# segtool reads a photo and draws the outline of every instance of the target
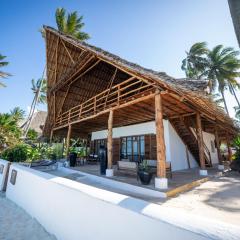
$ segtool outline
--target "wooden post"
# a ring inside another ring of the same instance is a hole
[[[200,113],[197,112],[196,115],[196,124],[197,136],[199,152],[200,167],[204,170],[206,168],[205,164],[204,151],[203,136],[202,131],[202,126]]]
[[[112,160],[113,156],[112,151],[112,135],[113,119],[113,110],[110,110],[109,114],[108,125],[108,133],[107,146],[108,154],[107,152],[108,156],[108,169],[112,169]]]
[[[156,130],[156,134],[157,154],[157,177],[160,178],[166,178],[166,155],[165,144],[164,135],[163,116],[162,101],[160,92],[158,91],[157,90],[155,97],[155,118]]]
[[[231,161],[232,155],[232,150],[230,144],[229,134],[227,131],[226,136],[227,143],[228,153],[228,160]]]
[[[69,150],[70,142],[72,127],[71,123],[68,127],[67,137],[66,142],[66,156],[68,159]]]
[[[222,165],[222,158],[220,150],[220,143],[219,139],[218,130],[217,126],[215,124],[215,130],[214,128],[215,132],[215,139],[217,151],[219,165]]]
[[[52,143],[53,134],[53,130],[52,128],[50,135],[50,143]]]

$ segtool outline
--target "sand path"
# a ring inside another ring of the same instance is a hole
[[[5,198],[4,194],[0,192],[0,240],[56,240],[56,238],[48,233],[38,222],[29,215],[22,209],[9,200]]]

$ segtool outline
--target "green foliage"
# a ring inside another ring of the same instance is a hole
[[[139,165],[139,170],[142,171],[146,171],[146,173],[149,169],[148,163],[147,160],[143,160]]]
[[[2,152],[1,157],[12,162],[37,161],[35,160],[45,159],[49,159],[53,160],[60,159],[62,158],[63,150],[63,145],[60,143],[55,143],[51,145],[44,143],[42,144],[37,145],[23,144],[18,144],[12,147],[6,149]]]
[[[235,111],[235,117],[240,120],[240,107],[236,106],[238,107],[234,107]]]
[[[233,48],[229,47],[224,48],[223,44],[215,46],[212,50],[208,50],[206,42],[201,43],[197,43],[192,46],[189,52],[187,52],[187,56],[182,62],[182,68],[185,72],[187,77],[199,79],[205,79],[209,80],[209,85],[211,92],[217,91],[221,94],[224,105],[228,114],[228,111],[224,93],[227,89],[232,94],[233,94],[238,102],[235,91],[236,89],[240,89],[240,85],[237,80],[240,75],[240,60],[238,59],[239,51],[235,51]]]
[[[10,114],[16,122],[18,122],[24,119],[25,115],[25,111],[23,110],[19,107],[15,107],[14,109],[10,111]]]
[[[39,91],[39,95],[38,98],[37,103],[45,104],[46,102],[47,83],[46,79],[43,79],[41,78],[36,81],[33,78],[32,81],[32,85],[31,89],[33,92],[35,96],[36,96]]]
[[[206,56],[209,50],[207,48],[207,43],[205,42],[198,42],[200,43],[196,43],[190,48],[189,52],[186,52],[187,56],[182,62],[182,67],[181,67],[185,72],[187,77],[199,79],[200,78],[202,73],[204,72],[206,64]]]
[[[240,136],[239,136],[235,138],[233,142],[233,147],[234,147],[236,151],[233,157],[233,159],[238,160],[240,161]]]
[[[29,150],[29,146],[25,144],[19,144],[13,147],[5,149],[1,155],[2,158],[7,160],[11,162],[22,162],[27,160],[28,158]]]
[[[75,11],[67,14],[66,16],[66,10],[63,8],[59,8],[56,10],[55,17],[56,21],[58,29],[58,30],[62,32],[73,36],[80,40],[85,41],[83,40],[88,40],[90,37],[87,33],[83,32],[82,29],[83,28],[85,24],[83,22],[83,16],[81,16],[79,17],[77,12]]]
[[[7,57],[0,54],[0,68],[8,65],[10,63],[6,61],[3,60]],[[5,78],[9,76],[10,76],[10,74],[6,72],[4,72],[0,70],[0,78]],[[0,83],[0,87],[5,87],[5,83],[4,85],[1,81]]]
[[[7,147],[11,147],[20,142],[20,138],[22,133],[20,128],[19,128],[17,120],[15,116],[16,115],[5,113],[4,114],[0,114],[0,151]]]
[[[33,129],[29,129],[27,134],[27,138],[30,140],[34,141],[37,140],[38,136],[38,133]]]

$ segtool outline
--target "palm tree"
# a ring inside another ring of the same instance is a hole
[[[63,8],[58,8],[56,11],[55,16],[58,29],[58,30],[62,32],[73,36],[80,40],[85,41],[83,40],[87,40],[91,37],[86,33],[81,31],[85,24],[81,21],[83,21],[83,16],[81,16],[79,17],[77,12],[75,11],[66,15],[66,10]]]
[[[234,97],[237,103],[239,108],[240,108],[240,103],[238,98],[236,94],[236,90],[240,90],[240,84],[235,80],[231,81],[229,81],[228,86],[230,92]]]
[[[10,113],[14,120],[19,123],[20,121],[24,119],[25,113],[26,112],[19,107],[15,107],[14,109],[10,111]]]
[[[47,87],[47,83],[46,79],[42,78],[41,78],[36,81],[33,78],[32,81],[32,85],[31,90],[33,91],[34,95],[34,97],[31,105],[30,110],[28,117],[26,121],[23,125],[22,128],[24,128],[24,137],[26,137],[34,115],[36,107],[39,104],[45,104],[46,102],[47,96],[46,98]]]
[[[240,120],[240,107],[236,106],[238,107],[234,107],[235,111],[235,117]]]
[[[187,56],[182,62],[182,66],[181,67],[184,72],[185,70],[186,77],[199,79],[200,77],[201,79],[201,74],[204,72],[206,63],[206,54],[208,53],[207,44],[206,42],[198,42],[200,43],[196,43],[190,48],[189,52],[186,52]]]
[[[240,61],[237,57],[239,54],[239,52],[230,47],[224,49],[223,45],[218,45],[208,52],[206,61],[205,70],[202,75],[206,76],[210,81],[211,92],[217,88],[220,93],[221,93],[225,108],[228,115],[230,114],[228,110],[224,93],[227,90],[232,89],[229,91],[234,91],[234,87],[235,88],[240,86],[237,81],[236,78],[240,76],[240,71],[239,73],[240,65]]]
[[[37,103],[40,103],[45,104],[46,102],[47,83],[46,79],[45,78],[41,79],[41,78],[36,81],[33,78],[32,81],[31,80],[32,84],[32,85],[31,89],[36,97],[37,94],[38,96]]]
[[[0,114],[0,151],[4,149],[6,147],[13,146],[19,142],[20,140],[21,134],[21,130],[18,125],[16,120],[15,119],[12,114],[6,113],[2,114]]]
[[[240,85],[236,80],[240,75],[239,68],[240,70],[240,61],[237,57],[240,53],[229,47],[225,49],[222,45],[218,45],[211,50],[208,50],[205,41],[201,43],[197,43],[192,46],[189,52],[187,52],[187,57],[183,60],[182,64],[182,68],[185,72],[187,77],[192,77],[199,79],[204,78],[209,80],[209,85],[211,94],[217,91],[221,94],[225,109],[228,114],[229,114],[224,94],[226,90],[229,90],[231,94],[233,94],[239,106],[239,102],[235,90],[240,89]]]
[[[6,61],[2,61],[7,57],[0,54],[0,67],[3,67],[8,65],[10,63]],[[0,71],[0,78],[5,78],[9,76],[10,76],[10,74],[2,71]],[[0,83],[0,87],[5,87],[5,86],[1,81]]]
[[[220,107],[221,107],[222,109],[223,99],[219,93],[214,93],[210,94],[210,97],[212,100],[213,101]]]

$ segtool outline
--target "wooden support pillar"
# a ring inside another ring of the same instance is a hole
[[[227,143],[228,153],[228,160],[231,161],[232,155],[232,151],[230,141],[229,134],[227,131],[226,136]]]
[[[67,137],[66,142],[66,157],[68,158],[70,143],[70,141],[72,129],[72,125],[70,124],[68,127]]]
[[[113,133],[112,135],[113,121],[113,110],[110,110],[109,114],[108,125],[108,132],[107,147],[108,165],[108,169],[112,169],[113,156],[112,147],[112,137]]]
[[[222,165],[222,156],[220,150],[220,143],[219,139],[218,130],[217,126],[215,124],[215,130],[214,128],[215,132],[214,130],[215,134],[215,139],[217,151],[219,165]]]
[[[166,178],[166,152],[164,136],[163,116],[162,101],[161,95],[159,91],[157,91],[155,97],[155,118],[156,130],[156,134],[157,154],[157,177],[160,178]]]
[[[53,136],[53,132],[54,130],[52,128],[50,135],[50,143],[52,143]]]
[[[206,166],[205,166],[204,149],[203,137],[202,130],[202,125],[200,113],[197,112],[196,115],[196,125],[198,145],[199,150],[199,154],[200,166],[202,170],[205,170]]]

